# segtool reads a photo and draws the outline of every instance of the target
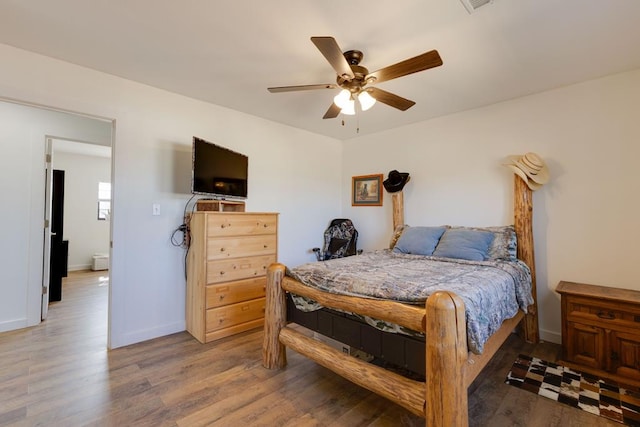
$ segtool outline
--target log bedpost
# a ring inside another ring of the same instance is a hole
[[[533,211],[532,191],[518,175],[514,173],[514,226],[517,238],[517,257],[521,260],[529,267],[531,272],[533,304],[528,307],[527,312],[521,327],[521,333],[526,341],[532,343],[537,343],[539,340],[539,331],[537,305],[536,276],[535,271],[534,246],[532,225]]]
[[[426,302],[426,396],[426,425],[433,427],[455,427],[468,425],[468,409],[467,390],[465,378],[465,364],[468,357],[464,302],[457,295],[444,291],[440,291],[431,295]]]
[[[268,369],[280,369],[285,367],[287,363],[285,346],[280,341],[280,332],[286,325],[286,301],[285,293],[281,286],[282,280],[285,274],[285,266],[279,263],[275,263],[270,265],[267,271],[267,278],[265,308],[264,336],[263,347],[263,366]]]
[[[393,231],[395,231],[398,227],[404,225],[404,213],[403,190],[398,192],[392,193],[393,218]]]

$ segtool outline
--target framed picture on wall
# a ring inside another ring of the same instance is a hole
[[[352,177],[352,206],[382,206],[382,199],[383,195],[382,186],[383,174],[374,174],[370,175],[356,176]]]

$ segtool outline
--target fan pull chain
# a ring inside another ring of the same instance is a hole
[[[360,115],[356,114],[356,133],[359,134],[359,116]],[[345,127],[345,121],[344,119],[345,118],[341,119],[341,126]]]

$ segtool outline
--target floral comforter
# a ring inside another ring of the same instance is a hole
[[[522,261],[473,261],[394,253],[387,249],[359,255],[326,261],[306,264],[287,270],[287,275],[309,286],[331,293],[369,298],[392,300],[404,303],[423,305],[430,294],[440,290],[451,291],[461,297],[465,305],[468,341],[469,350],[477,354],[482,353],[484,345],[490,336],[499,329],[503,321],[516,315],[519,308],[525,312],[533,302],[531,294],[531,277],[529,268]],[[410,334],[416,333],[382,321],[361,316],[371,325],[386,331]],[[295,295],[294,301],[299,310],[312,311],[323,307],[317,303]]]

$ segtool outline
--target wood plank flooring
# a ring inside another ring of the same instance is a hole
[[[345,380],[292,351],[288,352],[289,366],[283,371],[268,371],[261,366],[262,331],[256,330],[202,345],[185,332],[110,351],[106,350],[106,317],[108,285],[99,279],[107,272],[72,272],[63,285],[63,301],[51,304],[48,319],[36,327],[0,334],[0,426],[287,426],[421,426],[424,421],[398,406]],[[504,384],[504,379],[518,353],[525,353],[549,360],[555,360],[559,353],[559,346],[551,344],[528,345],[512,335],[471,387],[469,398],[470,426],[619,426],[602,418],[548,400]]]

